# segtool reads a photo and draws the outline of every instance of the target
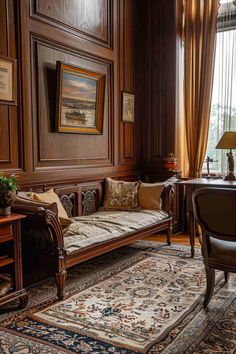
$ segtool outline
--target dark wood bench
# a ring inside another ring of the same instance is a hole
[[[20,212],[28,216],[22,223],[23,245],[23,255],[25,267],[25,274],[39,256],[44,259],[42,263],[47,264],[49,273],[54,273],[58,291],[57,294],[61,301],[64,297],[64,290],[67,273],[67,269],[78,264],[123,246],[131,244],[147,236],[153,235],[161,231],[165,231],[167,235],[167,242],[170,246],[171,241],[172,227],[172,214],[170,209],[172,204],[173,194],[173,186],[169,185],[164,188],[162,195],[162,209],[168,212],[168,217],[161,221],[133,232],[128,233],[121,237],[87,247],[81,249],[68,256],[65,251],[62,227],[56,214],[54,211],[41,207],[33,206],[29,203],[22,204],[14,203],[12,207],[14,211]],[[54,191],[57,193],[69,217],[92,214],[102,205],[104,193],[104,181],[99,181],[60,186],[54,186]],[[53,186],[43,187],[42,192],[53,187]],[[34,191],[38,192],[41,190],[37,189]]]

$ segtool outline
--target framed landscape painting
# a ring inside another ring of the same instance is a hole
[[[57,91],[57,131],[60,132],[74,133],[95,134],[102,134],[105,87],[105,75],[104,75],[57,61],[57,78],[58,82]]]

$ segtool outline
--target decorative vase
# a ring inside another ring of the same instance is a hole
[[[14,201],[15,201],[16,197],[16,190],[7,190],[5,191],[0,191],[0,215],[2,216],[6,216],[11,214],[11,206]]]
[[[162,162],[163,165],[166,170],[175,170],[177,167],[177,161],[176,159],[172,153],[170,153],[166,156],[168,157],[163,158],[161,162]]]

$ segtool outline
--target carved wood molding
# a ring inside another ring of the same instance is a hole
[[[134,18],[133,5],[132,1],[120,0],[120,14],[119,12],[120,20],[119,40],[120,46],[120,76],[121,96],[123,91],[134,92],[134,50],[130,48],[130,38],[134,38],[134,21],[130,20]],[[135,131],[137,122],[135,120],[135,124],[130,123],[120,122],[120,126],[119,128],[120,132],[119,139],[120,146],[119,153],[119,165],[130,165],[135,163]],[[122,114],[122,98],[120,95],[120,117]],[[126,55],[129,50],[129,56]]]
[[[41,0],[32,0],[30,2],[30,14],[31,18],[44,22],[55,28],[61,29],[79,37],[108,48],[112,48],[113,44],[113,0],[103,0],[104,4],[100,4],[100,15],[103,11],[104,22],[100,24],[100,32],[97,30],[92,31],[88,26],[93,23],[91,18],[91,23],[89,23],[89,18],[87,18],[87,23],[81,19],[82,21],[80,25],[74,25],[67,20],[60,19],[56,6],[57,6],[57,2],[52,0],[48,2]],[[52,11],[53,6],[55,15],[53,16]],[[92,10],[88,9],[90,15],[91,17],[91,11]],[[93,21],[97,21],[94,18]]]
[[[65,194],[61,196],[60,195],[60,200],[64,208],[65,209],[68,216],[68,217],[72,217],[74,215],[75,203],[75,193],[72,193],[68,195]]]
[[[52,42],[48,39],[43,38],[39,35],[31,34],[31,63],[34,65],[31,71],[32,75],[33,97],[33,123],[35,127],[35,133],[40,125],[42,103],[40,100],[40,94],[39,83],[40,85],[39,76],[44,75],[43,80],[49,80],[46,76],[46,70],[48,69],[51,73],[54,72],[54,82],[56,79],[56,67],[54,62],[54,68],[48,64],[48,67],[39,72],[38,67],[43,64],[39,60],[41,47],[45,50],[48,48],[56,53],[68,55],[78,58],[88,65],[88,67],[95,65],[99,65],[103,70],[106,77],[106,111],[103,118],[104,120],[106,118],[108,140],[107,143],[107,152],[105,157],[97,156],[97,149],[94,157],[90,158],[72,157],[59,157],[52,158],[41,155],[43,150],[45,155],[45,148],[42,141],[41,142],[43,135],[35,134],[34,157],[35,155],[34,164],[35,162],[34,171],[45,169],[49,166],[59,166],[68,169],[69,165],[72,169],[75,164],[77,168],[105,166],[103,167],[108,167],[113,165],[114,157],[114,149],[112,149],[112,133],[114,116],[113,115],[113,102],[112,98],[113,94],[113,89],[111,84],[113,68],[113,63],[107,59],[102,59],[80,51]],[[50,113],[50,97],[47,97],[45,92],[45,99],[47,98],[49,107],[47,109],[49,110],[48,115],[51,120],[55,114]],[[78,138],[85,140],[91,138],[86,136],[81,137],[78,133]],[[50,129],[52,133],[55,128],[52,122]],[[64,135],[60,132],[62,140]],[[101,139],[101,137],[99,136],[94,139]],[[61,143],[65,143],[63,139]],[[50,90],[51,93],[54,90]]]
[[[17,104],[7,101],[2,101],[0,107],[0,162],[1,170],[20,170],[21,166],[21,159],[20,159],[22,152],[20,128],[21,126],[21,118],[19,106],[20,106],[20,97],[18,96]],[[0,53],[1,51],[1,58],[10,59],[14,60],[16,63],[16,70],[14,70],[14,84],[16,87],[16,93],[18,94],[19,64],[17,60],[19,57],[17,42],[17,17],[14,0],[2,0],[0,8],[1,38]]]
[[[82,213],[84,215],[88,215],[92,214],[97,211],[98,207],[98,201],[99,197],[98,195],[99,191],[95,189],[93,190],[89,190],[85,192],[82,192],[82,204],[83,208]]]

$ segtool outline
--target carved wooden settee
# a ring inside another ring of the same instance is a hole
[[[170,246],[171,241],[172,227],[172,215],[170,210],[173,190],[173,186],[170,184],[163,189],[162,196],[162,209],[168,212],[167,216],[162,220],[134,231],[125,234],[119,237],[79,249],[69,254],[66,252],[63,231],[59,220],[54,210],[47,209],[41,206],[37,207],[29,202],[23,203],[14,203],[12,207],[14,211],[23,213],[28,216],[23,222],[22,226],[23,246],[23,259],[26,263],[25,272],[31,267],[34,262],[40,258],[46,264],[50,274],[54,274],[58,291],[57,294],[60,300],[64,298],[64,289],[67,273],[67,269],[80,263],[125,245],[131,244],[144,237],[155,234],[160,231],[165,231],[167,235],[167,242]],[[81,216],[91,214],[95,212],[102,206],[104,191],[104,181],[95,181],[97,182],[82,183],[71,185],[44,187],[43,191],[47,190],[53,187],[60,199],[69,217]]]

